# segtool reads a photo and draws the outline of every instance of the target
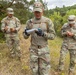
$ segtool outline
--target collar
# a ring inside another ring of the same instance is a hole
[[[71,27],[68,23],[68,27],[72,28],[76,27],[76,23],[72,26]]]
[[[11,18],[7,16],[8,21],[9,20],[13,19],[14,16],[11,17]]]

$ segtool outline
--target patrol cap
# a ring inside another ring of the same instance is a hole
[[[7,8],[7,13],[10,14],[14,14],[14,12],[12,8]]]
[[[33,12],[37,11],[42,12],[43,12],[43,6],[41,2],[35,2],[33,8]]]
[[[74,21],[76,17],[75,15],[70,15],[68,18],[69,21],[73,21],[72,20]]]
[[[69,25],[70,24],[74,24],[75,22],[76,16],[74,15],[70,15],[68,18]]]

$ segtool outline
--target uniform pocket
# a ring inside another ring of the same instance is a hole
[[[69,43],[68,48],[69,49],[76,49],[76,43]]]

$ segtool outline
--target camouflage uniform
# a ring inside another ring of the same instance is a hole
[[[72,74],[68,74],[71,75],[75,75],[73,73],[74,73],[76,61],[76,22],[71,28],[69,24],[70,23],[66,23],[62,26],[61,33],[63,37],[63,41],[60,53],[59,67],[60,72],[61,71],[65,70],[64,69],[64,63],[67,52],[69,51],[70,57],[70,61],[69,72],[72,72]],[[68,31],[74,34],[75,35],[71,37],[66,35],[67,31]]]
[[[35,18],[28,20],[26,24],[27,26],[26,27],[27,29],[31,29],[38,28],[36,29],[41,28],[44,32],[44,36],[42,37],[43,36],[38,36],[34,31],[31,35],[31,40],[30,55],[30,66],[33,72],[33,75],[50,75],[50,51],[47,45],[48,45],[48,40],[47,42],[48,39],[53,40],[55,36],[55,33],[52,21],[49,19],[43,16],[42,16],[40,20],[36,20]],[[26,39],[30,36],[28,36],[24,34],[25,39]]]
[[[19,19],[13,16],[10,18],[8,16],[4,18],[4,20],[3,18],[1,22],[2,24],[1,29],[4,33],[6,38],[6,43],[10,51],[10,53],[12,57],[16,56],[20,57],[21,53],[20,52],[19,40],[18,33],[19,30],[21,25]],[[15,32],[11,32],[10,30],[11,28],[15,28]],[[8,28],[8,30],[6,32],[5,29],[6,25]]]

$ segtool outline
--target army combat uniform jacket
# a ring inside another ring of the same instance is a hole
[[[70,27],[68,23],[65,23],[62,28],[61,31],[61,33],[63,37],[63,45],[64,45],[69,49],[76,49],[76,24],[73,25],[75,26]],[[68,36],[67,37],[66,32],[69,31],[73,33],[75,35],[72,37]]]
[[[37,28],[35,29],[41,28],[44,33],[44,34],[43,38],[42,36],[38,36],[34,31],[31,35],[31,44],[32,48],[34,45],[35,47],[39,46],[43,47],[47,46],[48,42],[47,41],[48,39],[52,39],[51,40],[55,38],[55,35],[54,26],[51,20],[43,16],[42,16],[40,20],[36,20],[35,18],[32,19],[27,21],[26,26],[27,29],[32,29]],[[29,37],[26,35],[24,35],[25,39],[27,39]]]
[[[8,16],[4,18],[4,20],[3,18],[1,22],[2,24],[1,29],[5,34],[6,37],[15,36],[16,36],[19,30],[21,25],[19,19],[13,16],[14,17],[10,18]],[[16,30],[16,32],[11,33],[10,30],[10,28],[15,28]],[[4,29],[7,25],[8,29],[6,32]]]

